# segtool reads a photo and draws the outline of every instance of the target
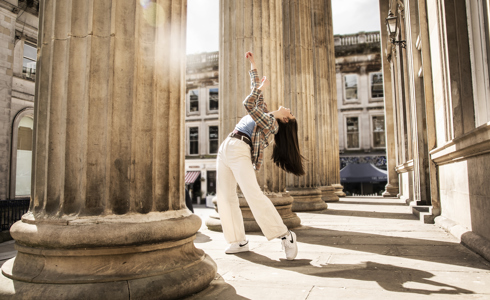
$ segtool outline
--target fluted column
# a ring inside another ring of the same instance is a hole
[[[16,241],[18,256],[3,265],[0,280],[0,298],[30,299],[35,298],[58,299],[161,299],[180,298],[204,289],[216,275],[215,262],[201,250],[195,248],[193,241],[201,223],[199,218],[186,209],[184,199],[184,103],[186,0],[137,1],[129,0],[106,1],[41,0],[36,93],[32,198],[29,212],[11,228],[11,234]]]
[[[383,197],[397,197],[399,192],[399,185],[398,174],[396,171],[397,164],[396,157],[396,136],[395,129],[394,100],[392,90],[392,79],[390,67],[391,51],[391,47],[387,31],[386,26],[381,26],[380,36],[383,73],[384,89],[385,124],[387,164],[388,180],[387,184],[383,193]],[[383,25],[389,12],[389,0],[379,0],[380,21]],[[384,50],[388,48],[388,52]],[[389,57],[385,54],[388,53]]]
[[[298,122],[298,138],[300,142],[301,152],[305,159],[306,174],[300,178],[292,175],[287,175],[287,189],[294,198],[293,211],[313,211],[326,209],[327,205],[322,199],[322,192],[320,188],[321,164],[316,161],[319,157],[319,149],[317,149],[318,138],[317,133],[316,116],[316,102],[315,93],[314,52],[312,14],[312,1],[283,0],[283,6],[285,73],[284,95],[286,107],[290,107]]]
[[[267,76],[271,83],[270,87],[264,92],[264,100],[271,111],[284,104],[282,96],[284,66],[282,52],[282,5],[281,0],[239,0],[235,1],[220,1],[220,142],[222,142],[233,129],[240,119],[247,114],[242,102],[250,92],[250,78],[248,74],[251,65],[245,57],[247,51],[253,51],[259,76]],[[273,203],[288,228],[293,228],[300,225],[300,219],[291,209],[293,199],[285,190],[285,173],[274,165],[271,159],[273,141],[271,139],[269,147],[265,149],[264,162],[259,172],[256,172],[258,182],[264,193]],[[239,199],[245,226],[247,232],[260,230],[243,195],[239,192]],[[206,221],[208,228],[215,230],[221,230],[221,225],[218,213]]]
[[[322,192],[322,199],[326,202],[332,202],[339,201],[339,197],[335,192],[335,188],[332,184],[339,183],[339,159],[337,109],[335,58],[332,17],[331,4],[330,0],[312,0],[313,60],[314,82],[315,114],[316,138],[318,142],[316,144],[317,158],[315,160],[319,167],[319,175],[320,189]]]

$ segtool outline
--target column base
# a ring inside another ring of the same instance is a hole
[[[390,185],[392,184],[387,184],[385,187],[385,192],[383,192],[382,196],[385,197],[398,197],[399,190],[398,186]]]
[[[127,215],[117,216],[110,220],[106,217],[78,219],[60,224],[45,223],[27,218],[14,224],[11,229],[12,235],[16,241],[17,256],[3,264],[0,279],[0,299],[129,299],[177,299],[196,293],[206,288],[216,275],[217,267],[214,261],[200,249],[195,248],[193,241],[201,222],[198,216],[183,213],[180,217],[174,212],[131,216]]]
[[[319,211],[327,209],[328,205],[322,199],[322,191],[317,188],[305,188],[301,189],[295,188],[294,189],[288,190],[291,195],[294,199],[293,206],[292,204],[292,209],[294,212],[313,211]]]
[[[339,197],[345,197],[346,195],[343,191],[343,186],[340,184],[332,184],[332,187],[336,188],[335,189],[335,194]]]
[[[279,193],[277,194],[265,195],[271,200],[281,217],[285,225],[290,229],[297,227],[301,225],[301,220],[292,210],[293,198],[287,193]],[[243,196],[239,196],[240,210],[241,208],[245,228],[245,232],[260,232],[261,230],[259,226],[255,220],[248,204]],[[222,232],[221,221],[218,213],[215,213],[206,220],[205,224],[210,230]],[[214,201],[216,212],[219,212],[219,208],[215,199]]]
[[[322,200],[325,202],[335,202],[339,201],[339,196],[335,194],[335,188],[332,186],[324,186],[320,187],[320,189],[322,192]]]

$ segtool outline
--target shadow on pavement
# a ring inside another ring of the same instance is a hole
[[[410,259],[462,266],[488,270],[490,269],[490,264],[483,259],[460,244],[440,241],[414,238],[348,231],[340,231],[306,226],[302,226],[295,229],[294,230],[297,235],[298,242],[362,252],[371,253],[388,256],[409,258]],[[327,247],[323,252],[329,252]]]
[[[220,274],[217,274],[214,280],[210,283],[209,287],[202,291],[196,294],[195,294],[183,299],[188,300],[209,300],[213,299],[214,300],[218,299],[237,300],[249,300],[251,299],[238,295],[234,287],[224,281]]]
[[[365,205],[374,205],[393,206],[403,206],[407,207],[407,204],[403,202],[381,202],[365,201],[367,202],[361,201],[351,201],[339,200],[341,201],[332,202],[332,204],[345,204],[352,205],[350,204]],[[360,197],[356,197],[356,199],[358,198]]]
[[[475,294],[472,291],[428,279],[434,276],[432,273],[415,269],[394,266],[387,264],[383,264],[369,261],[357,264],[330,264],[318,266],[312,265],[310,259],[299,259],[292,261],[288,261],[284,259],[277,261],[253,252],[247,252],[234,255],[250,262],[270,267],[297,272],[306,275],[323,277],[328,278],[338,278],[351,279],[365,281],[374,281],[378,283],[380,287],[388,291],[421,294],[425,295],[436,294],[446,294],[450,295],[463,294]],[[404,283],[413,282],[432,286],[440,289],[429,290],[409,288],[405,288]]]
[[[194,243],[207,243],[212,241],[212,239],[208,236],[204,234],[200,233],[202,232],[197,232],[196,236],[196,240],[195,238]]]
[[[344,210],[332,209],[328,209],[320,212],[314,212],[317,213],[332,215],[339,215],[359,217],[377,218],[382,219],[391,218],[389,219],[393,219],[418,220],[413,214],[405,213],[400,213],[378,212],[361,211],[351,210]]]

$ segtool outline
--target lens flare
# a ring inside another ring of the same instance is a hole
[[[143,8],[147,8],[151,2],[151,0],[140,0],[140,4]]]
[[[140,3],[143,9],[143,16],[146,21],[149,25],[157,27],[163,24],[163,20],[160,17],[164,15],[164,11],[161,5],[151,1],[152,0],[140,0]]]

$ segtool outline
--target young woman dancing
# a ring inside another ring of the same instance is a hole
[[[274,134],[274,142],[272,159],[277,166],[288,172],[298,176],[304,175],[303,158],[300,153],[297,136],[297,123],[295,117],[291,114],[290,109],[280,106],[278,110],[269,112],[264,102],[262,93],[270,84],[269,80],[264,76],[260,82],[258,77],[253,54],[247,51],[246,57],[251,63],[250,75],[252,91],[243,102],[248,114],[239,121],[234,130],[223,142],[219,149],[217,159],[217,196],[218,208],[225,240],[230,244],[224,252],[228,254],[249,251],[249,244],[246,238],[243,220],[236,189],[237,182],[253,214],[265,237],[269,240],[280,238],[288,260],[293,260],[297,255],[298,250],[295,232],[288,230],[270,199],[264,195],[258,184],[254,169],[258,171],[263,163],[263,156],[264,150],[268,145],[269,138]]]

